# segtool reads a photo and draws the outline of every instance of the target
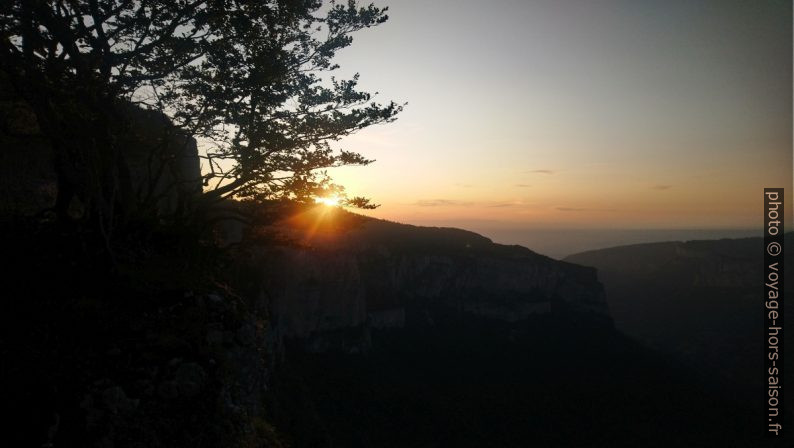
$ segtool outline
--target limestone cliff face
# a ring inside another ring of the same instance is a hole
[[[321,351],[332,347],[352,351],[366,350],[371,330],[433,324],[433,318],[439,314],[462,313],[507,322],[521,321],[533,314],[568,313],[597,320],[610,321],[603,290],[594,269],[554,260],[518,246],[498,245],[479,235],[455,229],[424,228],[370,220],[332,244],[285,248],[268,255],[263,263],[266,289],[270,297],[274,327],[282,337],[308,340],[308,348]]]

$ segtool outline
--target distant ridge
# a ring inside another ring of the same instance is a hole
[[[762,303],[760,299],[763,276],[764,238],[753,238],[677,241],[628,245],[584,252],[566,257],[566,261],[596,268],[605,288],[616,328],[651,346],[673,354],[695,367],[705,376],[735,388],[738,394],[751,394],[760,384],[762,344]],[[785,234],[785,246],[789,253],[794,249],[794,232]],[[792,268],[785,274],[791,286]]]

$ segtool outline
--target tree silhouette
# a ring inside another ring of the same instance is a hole
[[[202,143],[204,200],[209,202],[232,196],[263,199],[286,198],[303,200],[323,192],[341,190],[329,180],[324,168],[371,163],[360,154],[333,148],[332,143],[365,127],[394,120],[403,105],[377,103],[369,93],[358,90],[358,75],[344,81],[328,75],[339,67],[332,62],[337,51],[351,45],[353,32],[386,22],[386,8],[359,5],[352,0],[344,4],[314,0],[261,1],[257,0],[15,0],[0,9],[0,70],[34,111],[43,134],[52,142],[58,184],[57,209],[63,212],[75,193],[87,204],[85,215],[106,230],[133,213],[147,213],[146,196],[136,187],[119,137],[129,130],[129,104],[160,112],[170,120],[173,134],[194,136]],[[351,198],[351,205],[371,206],[365,198]],[[160,158],[168,158],[169,151],[161,151]]]

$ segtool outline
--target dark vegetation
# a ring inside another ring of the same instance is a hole
[[[279,437],[268,423],[261,406],[261,390],[243,391],[249,385],[239,372],[245,368],[266,371],[267,357],[259,352],[261,335],[267,324],[265,312],[260,320],[254,317],[254,304],[235,294],[226,279],[234,278],[229,257],[210,244],[200,244],[182,229],[178,234],[150,233],[146,240],[132,240],[116,247],[116,265],[109,265],[87,249],[92,244],[48,226],[37,227],[28,222],[3,226],[4,254],[15,261],[4,270],[5,310],[0,317],[0,378],[6,421],[1,438],[3,446],[133,446],[137,447],[220,446],[280,446]]]
[[[374,333],[375,349],[367,355],[293,353],[277,382],[285,410],[292,418],[276,422],[296,437],[296,446],[392,447],[631,446],[654,447],[683,446],[723,446],[746,447],[776,446],[763,438],[760,414],[728,394],[716,392],[706,382],[673,358],[647,348],[608,327],[575,324],[564,316],[541,316],[513,325],[455,316],[436,320],[436,326]]]

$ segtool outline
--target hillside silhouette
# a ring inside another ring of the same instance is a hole
[[[764,249],[763,238],[665,242],[624,246],[585,252],[569,256],[565,260],[596,268],[608,294],[611,314],[618,329],[646,344],[681,359],[715,384],[748,398],[762,395],[763,349],[763,304],[762,300]],[[787,233],[784,238],[787,245],[793,244],[792,233]],[[790,271],[785,279],[791,281]]]

